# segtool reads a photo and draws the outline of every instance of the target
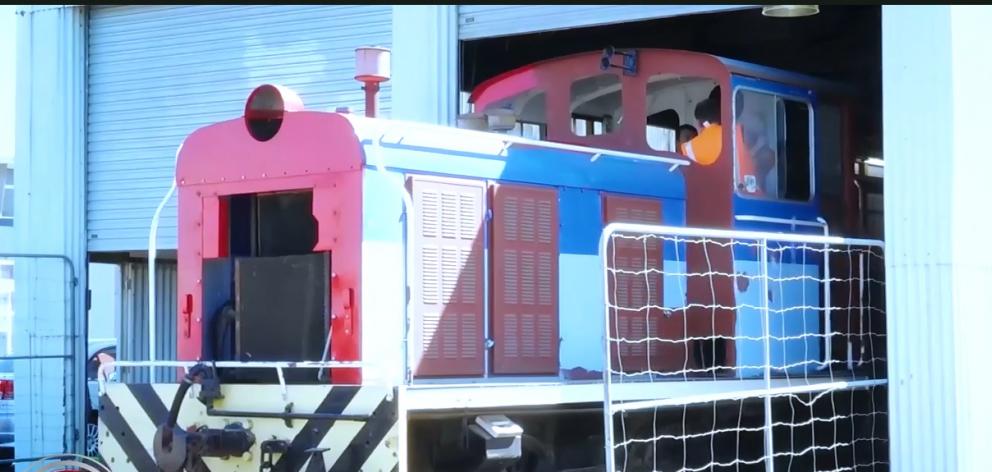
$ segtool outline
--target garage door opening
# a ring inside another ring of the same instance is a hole
[[[462,113],[468,112],[467,96],[479,84],[502,73],[539,61],[583,52],[600,51],[607,47],[624,48],[662,48],[702,52],[731,59],[808,75],[846,85],[857,94],[852,107],[852,128],[850,147],[857,160],[856,171],[864,217],[858,234],[842,235],[882,238],[881,177],[882,156],[881,75],[881,8],[877,6],[821,6],[818,15],[796,18],[773,18],[763,16],[757,8],[543,32],[468,40],[460,43],[460,82]],[[523,129],[524,134],[537,135],[533,130]]]

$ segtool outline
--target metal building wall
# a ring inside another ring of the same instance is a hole
[[[888,342],[891,471],[989,470],[988,448],[992,441],[992,404],[988,400],[990,382],[987,376],[989,335],[992,330],[992,306],[987,295],[992,284],[992,253],[987,245],[992,226],[988,213],[988,176],[992,170],[989,158],[986,115],[992,106],[989,84],[992,79],[992,57],[986,48],[992,38],[992,6],[888,6],[882,6],[883,110],[885,164],[885,196],[886,282]]]
[[[176,150],[186,135],[203,125],[241,116],[246,95],[256,86],[268,82],[283,84],[299,92],[308,109],[332,109],[337,106],[349,106],[357,113],[364,111],[363,92],[354,78],[354,48],[365,45],[391,45],[392,7],[388,5],[348,6],[344,5],[264,6],[163,5],[159,6],[94,6],[90,11],[88,40],[87,193],[87,244],[91,251],[141,250],[147,247],[148,227],[155,209],[172,182]],[[174,197],[162,213],[158,247],[165,249],[176,248],[176,210]],[[380,111],[389,114],[391,86],[387,81],[380,94]]]
[[[459,39],[466,40],[590,26],[693,14],[717,12],[757,7],[753,5],[458,5]]]
[[[122,360],[148,360],[149,347],[148,340],[148,282],[149,266],[147,262],[131,262],[123,265],[121,278],[123,286],[121,293],[122,318],[118,335],[118,358]],[[156,299],[156,360],[175,360],[177,349],[177,262],[158,260],[155,267]],[[128,369],[123,371],[121,380],[131,382],[146,382],[150,379],[148,369]],[[175,371],[171,369],[158,369],[156,376],[158,381],[168,380]]]

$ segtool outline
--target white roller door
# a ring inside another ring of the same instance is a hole
[[[90,251],[146,250],[148,230],[153,212],[173,180],[175,151],[186,135],[204,124],[241,116],[244,100],[253,87],[268,82],[280,83],[298,91],[309,109],[323,109],[346,105],[360,113],[363,108],[361,85],[353,80],[354,48],[363,45],[389,45],[391,38],[391,5],[350,6],[338,5],[291,6],[126,6],[92,7],[88,19],[87,228]],[[176,209],[174,196],[161,217],[159,247],[176,248]],[[388,114],[390,89],[388,82],[381,93],[381,111]]]
[[[755,7],[751,5],[526,5],[459,5],[459,38],[465,40],[579,27],[583,27],[674,16],[724,11]]]

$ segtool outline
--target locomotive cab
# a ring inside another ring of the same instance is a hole
[[[858,222],[856,188],[851,170],[855,162],[849,146],[848,92],[843,86],[807,76],[694,52],[652,49],[617,51],[609,48],[602,53],[584,53],[526,66],[493,78],[479,85],[469,99],[477,113],[515,116],[514,133],[534,139],[635,152],[649,156],[689,159],[692,165],[678,169],[685,180],[684,225],[694,227],[776,232],[856,235],[863,231]],[[718,338],[698,345],[701,363],[721,371],[720,366],[760,365],[761,351],[744,340],[729,344],[719,337],[760,336],[760,312],[741,307],[733,314],[717,317],[715,332],[698,333]],[[775,269],[785,277],[808,276],[847,269],[844,261],[823,261],[821,254],[774,247]],[[762,306],[757,286],[732,286],[730,276],[710,287],[689,279],[689,298],[735,300],[735,306]],[[804,287],[772,287],[769,299],[782,306],[803,306],[803,300],[820,302],[847,289],[840,284],[821,286],[813,281]],[[812,337],[782,347],[785,362],[800,371],[813,370],[806,357],[832,356],[833,347]],[[830,316],[807,310],[786,322],[783,314],[776,336],[788,338],[831,329]],[[738,248],[731,253],[717,249],[705,256],[731,274],[758,274],[757,251]],[[687,247],[686,264],[700,266],[703,256]],[[628,215],[626,222],[660,224],[658,220]],[[737,374],[756,377],[761,372],[738,368]],[[662,248],[666,265],[673,248]],[[671,364],[681,366],[683,360],[676,355]]]

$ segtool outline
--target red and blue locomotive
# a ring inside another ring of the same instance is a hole
[[[150,464],[169,470],[271,470],[562,470],[578,470],[603,456],[578,459],[601,432],[603,352],[603,270],[597,245],[605,224],[617,221],[674,226],[855,235],[861,231],[851,143],[850,97],[842,87],[810,77],[685,50],[606,50],[542,61],[492,78],[472,91],[473,113],[462,116],[463,129],[311,110],[289,89],[265,84],[250,93],[243,116],[201,128],[184,140],[176,170],[179,198],[178,354],[186,366],[180,384],[106,385],[103,456],[115,458],[114,470],[143,470]],[[712,381],[761,377],[749,368],[753,349],[717,340],[757,329],[746,316],[726,308],[719,316],[689,313],[654,324],[628,319],[617,324],[622,335],[698,336],[711,339],[686,352],[634,350],[618,353],[624,365],[641,369],[644,356],[663,360],[653,368],[715,367]],[[726,273],[754,271],[756,262],[731,250],[679,252],[669,243],[647,256],[692,272],[715,267]],[[690,278],[683,293],[673,286],[655,287],[662,299],[707,299],[732,307],[760,294],[724,278],[714,284]],[[775,350],[797,372],[816,372],[806,359],[847,358],[850,346],[816,340]],[[824,330],[831,320],[812,310],[797,324],[782,325],[783,335]],[[658,382],[623,390],[631,400],[655,394]],[[800,273],[825,263],[814,259],[790,263]],[[623,302],[640,307],[648,294],[629,292]],[[200,401],[182,398],[193,384]],[[814,284],[810,296],[826,297]]]

